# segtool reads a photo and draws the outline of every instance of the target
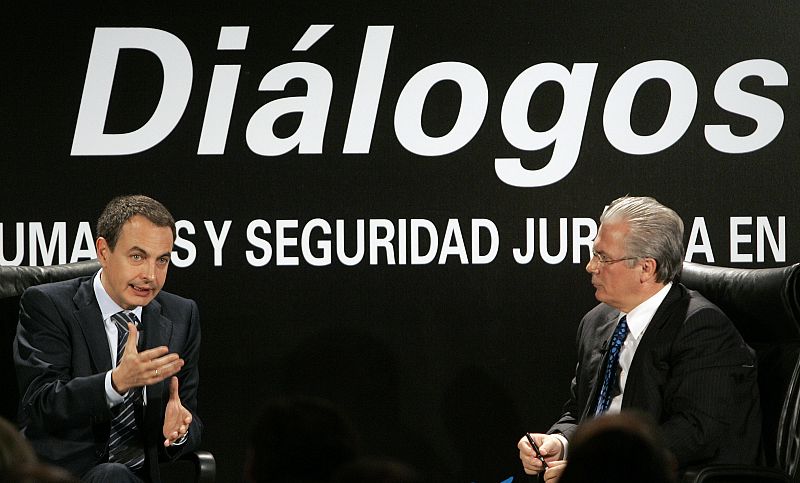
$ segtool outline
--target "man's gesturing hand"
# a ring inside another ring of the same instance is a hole
[[[176,374],[182,368],[184,361],[176,354],[170,352],[166,345],[146,350],[140,353],[137,348],[138,331],[133,323],[127,323],[129,332],[123,355],[116,368],[112,370],[111,378],[114,389],[120,394],[124,394],[132,388],[141,387],[159,382]]]
[[[170,397],[166,407],[163,428],[163,434],[165,438],[164,446],[168,447],[184,436],[185,436],[192,421],[192,415],[181,403],[179,393],[178,377],[172,377],[170,384]]]

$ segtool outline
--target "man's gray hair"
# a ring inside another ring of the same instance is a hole
[[[683,240],[684,224],[676,212],[650,197],[640,197],[624,196],[613,201],[600,217],[601,224],[607,222],[615,223],[620,222],[627,223],[630,230],[626,238],[625,245],[626,257],[652,258],[657,261],[656,274],[656,282],[667,283],[674,280],[680,275],[685,251]],[[635,262],[629,261],[630,266]]]

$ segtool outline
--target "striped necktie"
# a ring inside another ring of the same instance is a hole
[[[142,440],[138,435],[135,414],[135,406],[142,400],[142,388],[135,388],[128,391],[122,403],[112,409],[111,432],[109,442],[109,461],[124,464],[134,470],[140,468],[144,462],[144,452]],[[138,319],[133,312],[120,312],[111,316],[118,329],[117,366],[121,361],[128,338],[128,322],[138,325]]]
[[[622,346],[628,333],[628,327],[625,315],[619,322],[612,336],[605,368],[604,373],[603,383],[599,392],[596,406],[595,415],[599,415],[607,411],[612,400],[614,391],[618,384],[617,368]]]

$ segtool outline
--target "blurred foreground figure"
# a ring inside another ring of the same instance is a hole
[[[645,417],[634,411],[617,414],[603,415],[580,426],[571,443],[569,461],[558,483],[576,483],[585,482],[608,483],[676,483],[675,464],[657,432],[657,428]]]

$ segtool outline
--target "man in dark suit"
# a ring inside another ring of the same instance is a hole
[[[679,470],[696,464],[717,463],[756,463],[760,453],[761,420],[755,356],[725,314],[697,292],[690,291],[677,282],[684,254],[682,221],[676,213],[651,198],[624,197],[613,201],[602,216],[591,259],[587,265],[599,304],[582,319],[577,332],[578,362],[569,400],[560,419],[547,433],[531,435],[546,461],[559,461],[544,473],[545,481],[555,481],[565,466],[559,462],[568,457],[569,440],[580,422],[597,415],[635,409],[650,414],[657,424]],[[544,469],[525,435],[517,444],[526,474],[537,474]],[[624,465],[625,455],[608,448],[609,456]]]
[[[14,358],[21,396],[19,422],[23,433],[43,460],[64,467],[85,481],[159,481],[158,460],[173,459],[198,447],[203,427],[196,413],[200,332],[198,311],[195,302],[162,291],[176,234],[174,218],[161,203],[144,196],[124,196],[110,201],[97,222],[96,251],[102,269],[93,276],[31,287],[23,294],[20,304],[20,317],[14,347]]]

